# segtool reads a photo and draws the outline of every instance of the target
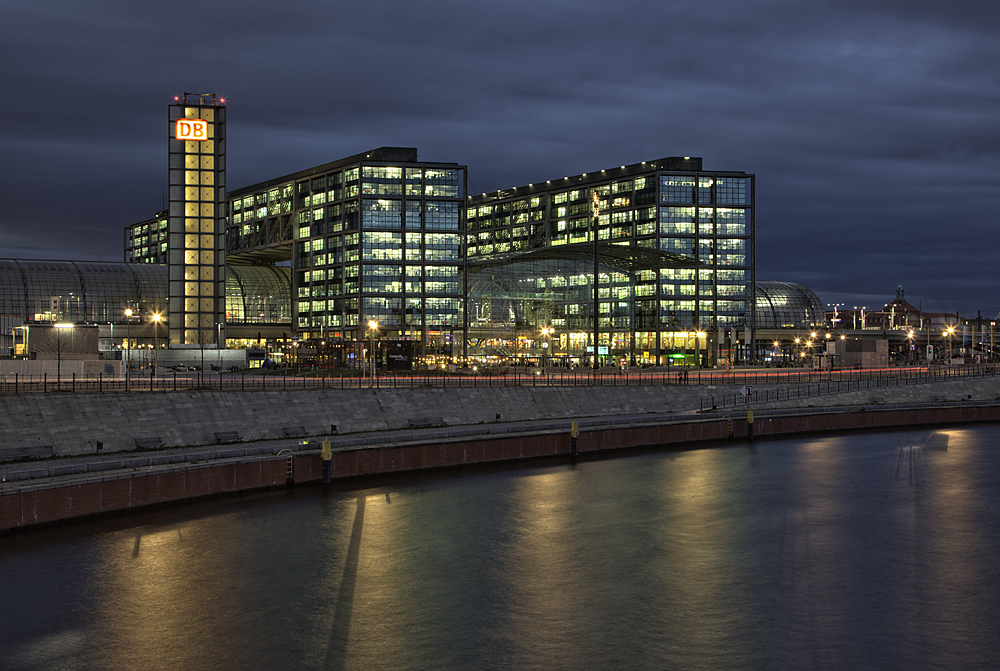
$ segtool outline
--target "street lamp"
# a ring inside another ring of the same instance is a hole
[[[593,354],[593,369],[596,373],[599,368],[599,249],[599,217],[601,201],[597,189],[592,189],[591,196],[593,211],[593,225],[592,229],[593,239]],[[611,350],[610,333],[609,335],[609,355]]]
[[[546,364],[546,358],[549,352],[551,341],[551,336],[554,332],[554,328],[550,326],[541,328],[541,334],[546,338],[546,342],[543,345],[543,356],[542,367],[545,368]]]
[[[57,329],[56,334],[57,369],[57,385],[61,380],[61,356],[65,343],[63,339],[63,335],[67,330],[71,330],[75,326],[71,323],[57,323],[53,326]]]
[[[833,317],[831,321],[832,327],[834,329],[836,329],[838,324],[841,320],[838,316],[838,308],[844,306],[844,304],[828,304],[828,307],[833,307]]]
[[[125,313],[127,320],[126,351],[126,359],[125,386],[125,390],[129,391],[129,376],[130,354],[130,325],[133,312],[131,308],[126,308]]]
[[[700,355],[700,341],[706,334],[702,331],[698,331],[693,334],[696,338],[695,344],[695,348],[697,367],[700,369],[702,366]]]
[[[948,365],[951,365],[953,356],[952,349],[952,336],[956,330],[953,326],[949,326],[944,333],[948,339]]]
[[[154,323],[154,337],[153,360],[153,367],[152,376],[155,376],[157,368],[158,331],[158,327],[162,318],[159,313],[155,313],[151,316]]]
[[[370,341],[371,345],[370,350],[372,373],[372,383],[374,384],[376,375],[374,341],[374,336],[378,328],[378,324],[375,320],[371,320],[367,323],[370,329]]]

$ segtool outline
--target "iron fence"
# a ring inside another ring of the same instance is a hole
[[[738,406],[746,406],[751,402],[756,404],[797,399],[871,389],[972,378],[996,376],[997,366],[963,366],[951,368],[909,369],[894,371],[872,371],[870,375],[844,379],[832,378],[818,381],[814,384],[789,385],[773,389],[759,390],[750,389],[750,395],[739,392],[716,397],[702,398],[700,404],[702,412]]]
[[[380,373],[374,376],[331,375],[329,371],[317,370],[295,374],[211,373],[188,375],[109,377],[101,375],[85,378],[74,375],[57,381],[45,375],[0,374],[0,394],[127,392],[131,393],[203,390],[237,390],[241,391],[319,389],[528,387],[547,387],[701,385],[784,385],[778,389],[752,392],[755,403],[796,398],[885,386],[994,375],[995,366],[965,366],[951,368],[898,368],[871,370],[815,371],[764,370],[714,371],[703,370],[665,371],[536,372],[519,370],[489,375],[464,372],[438,374],[422,373]],[[702,399],[702,408],[728,407],[746,402],[739,393]]]

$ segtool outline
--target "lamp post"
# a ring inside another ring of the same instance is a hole
[[[129,377],[130,355],[130,323],[133,312],[131,308],[126,308],[125,313],[127,320],[126,351],[126,360],[125,364],[126,368],[125,375],[125,390],[129,391]]]
[[[69,330],[73,329],[73,323],[55,323],[56,332],[57,372],[57,386],[61,379],[61,356],[65,343],[63,339],[63,334]]]
[[[593,210],[593,226],[592,230],[593,238],[593,324],[593,369],[596,373],[599,368],[599,282],[599,227],[600,197],[596,189],[591,191],[591,199]],[[610,352],[610,337],[609,339],[609,354]]]
[[[845,304],[828,304],[828,306],[833,308],[833,317],[831,321],[832,328],[836,329],[838,324],[841,320],[838,316],[838,308],[843,306]]]
[[[551,336],[554,332],[554,328],[550,326],[541,328],[541,333],[546,338],[546,342],[543,345],[543,356],[542,367],[546,368],[546,358],[549,352],[551,341]]]
[[[700,357],[700,342],[707,334],[703,331],[700,330],[694,333],[696,339],[695,342],[695,348],[697,367],[698,369],[702,368],[702,361]],[[707,353],[707,343],[706,345],[706,355]]]
[[[372,383],[374,386],[376,375],[376,368],[374,344],[374,336],[377,330],[378,326],[377,322],[375,320],[371,320],[367,323],[370,329],[370,339],[371,347],[370,345],[371,369],[371,375]]]
[[[952,363],[952,336],[956,330],[953,326],[949,326],[945,332],[948,339],[948,365],[950,366]]]
[[[153,369],[152,376],[155,376],[157,368],[158,333],[158,327],[162,318],[159,313],[155,313],[151,316],[154,323],[154,337],[153,360]]]

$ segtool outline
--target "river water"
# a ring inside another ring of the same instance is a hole
[[[203,670],[260,669],[997,669],[1000,661],[1000,426],[977,426],[946,430],[834,435],[635,455],[613,459],[462,472],[387,481],[388,485],[354,490],[311,487],[185,505],[0,538],[0,669]]]

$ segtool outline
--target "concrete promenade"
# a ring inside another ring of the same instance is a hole
[[[663,444],[681,447],[746,436],[745,409],[698,414],[703,397],[737,393],[737,387],[694,386],[335,390],[272,392],[185,392],[154,394],[25,395],[4,397],[0,445],[53,445],[56,458],[0,463],[0,530],[76,516],[172,500],[319,479],[318,443],[328,437],[334,450],[334,478],[569,454],[569,431],[572,420],[580,422],[580,454]],[[753,406],[759,439],[794,432],[888,427],[1000,419],[1000,379],[991,377],[857,391]],[[137,449],[136,440],[158,438],[163,447]],[[238,434],[239,443],[217,444],[216,433]],[[303,436],[285,436],[286,429],[303,430]]]

